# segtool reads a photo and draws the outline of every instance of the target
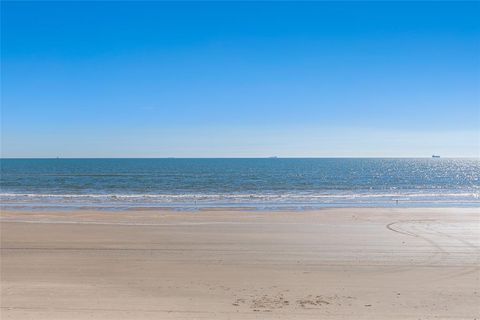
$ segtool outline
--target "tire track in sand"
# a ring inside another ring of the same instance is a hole
[[[429,219],[430,220],[401,220],[392,222],[386,225],[386,228],[391,231],[407,236],[418,238],[430,244],[436,251],[435,253],[423,261],[415,265],[436,266],[449,255],[454,254],[454,252],[449,252],[440,244],[429,237],[425,236],[425,234],[434,235],[438,237],[447,238],[462,243],[465,247],[469,248],[472,252],[477,257],[476,261],[480,261],[480,248],[468,241],[438,230],[432,227],[431,223],[437,221]],[[476,265],[471,267],[466,267],[460,272],[449,273],[445,278],[453,278],[466,275],[480,271],[480,267],[477,262]],[[406,231],[404,225],[412,224],[411,228]],[[422,226],[424,230],[418,228],[418,226]]]
[[[435,249],[435,252],[426,259],[416,264],[418,265],[435,266],[440,262],[446,258],[449,254],[442,246],[435,241],[423,235],[422,232],[424,230],[416,230],[415,225],[417,225],[431,222],[436,220],[400,220],[389,223],[386,226],[387,229],[396,233],[420,239],[428,243],[431,247]],[[414,224],[413,227],[408,231],[402,226],[406,224]]]
[[[454,278],[474,273],[480,273],[480,248],[474,244],[462,238],[457,236],[457,237],[447,233],[436,230],[429,226],[428,229],[443,237],[445,237],[461,243],[465,245],[466,247],[470,248],[475,258],[474,266],[469,267],[465,267],[465,270],[461,272],[458,272],[444,278],[445,279]]]

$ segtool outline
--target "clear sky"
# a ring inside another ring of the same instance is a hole
[[[444,156],[479,156],[480,90],[480,2],[344,2],[277,2],[208,2],[1,2],[2,157],[215,157],[298,156],[429,156],[434,153]]]

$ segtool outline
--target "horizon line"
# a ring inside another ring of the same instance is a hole
[[[431,154],[430,156],[273,156],[251,157],[177,157],[173,156],[167,157],[0,157],[0,160],[19,160],[23,159],[28,160],[44,159],[46,160],[79,159],[429,159],[433,158]],[[480,155],[478,156],[440,156],[439,159],[480,159]]]

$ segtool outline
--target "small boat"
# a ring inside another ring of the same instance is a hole
[[[438,155],[432,155],[432,158],[440,158],[440,156]]]

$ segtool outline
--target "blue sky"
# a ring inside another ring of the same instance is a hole
[[[449,156],[479,156],[480,90],[480,4],[476,2],[302,2],[243,2],[2,2],[1,32],[2,50],[2,157],[227,157],[290,156],[429,156],[433,153]]]

